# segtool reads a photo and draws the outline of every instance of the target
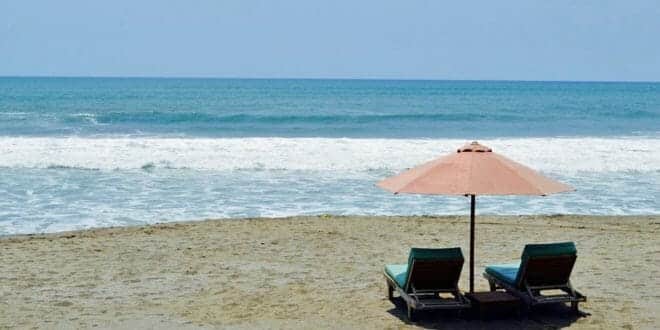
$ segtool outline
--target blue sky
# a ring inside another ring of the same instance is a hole
[[[536,1],[528,0],[494,1],[286,1],[146,1],[115,0],[111,1],[33,1],[2,0],[0,4],[0,75],[111,76],[168,76],[445,79],[575,80],[660,80],[660,1]]]

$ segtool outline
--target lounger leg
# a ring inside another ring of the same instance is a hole
[[[409,321],[414,322],[415,320],[415,312],[411,305],[412,304],[407,303],[407,316]]]
[[[490,291],[492,292],[496,291],[497,288],[495,283],[493,283],[495,282],[491,280],[487,281],[489,282]]]
[[[575,314],[580,315],[579,306],[579,302],[575,301],[573,302],[571,302],[571,309]]]
[[[520,312],[521,317],[524,318],[528,318],[532,311],[532,305],[530,304],[526,301],[521,301]]]
[[[388,282],[387,284],[388,292],[388,298],[391,302],[392,301],[394,297],[393,298],[393,293],[394,289],[391,285],[390,286]]]

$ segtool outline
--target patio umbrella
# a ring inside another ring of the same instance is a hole
[[[531,169],[494,152],[489,148],[475,141],[460,148],[456,152],[415,167],[397,175],[378,182],[377,186],[396,194],[400,193],[442,195],[459,195],[470,196],[471,202],[470,231],[470,292],[474,292],[474,247],[475,207],[476,195],[545,195],[573,190],[572,187],[545,177]]]

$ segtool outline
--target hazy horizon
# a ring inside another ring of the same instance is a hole
[[[536,82],[563,83],[660,83],[660,80],[554,80],[492,79],[445,79],[439,78],[435,79],[429,78],[390,78],[368,77],[257,77],[203,76],[141,76],[137,75],[131,76],[100,76],[90,75],[86,76],[72,75],[0,75],[0,78],[53,78],[51,79],[64,78],[97,79],[207,79],[230,80],[335,80],[339,81],[343,80],[372,81],[435,81],[440,82],[444,81],[449,82]]]

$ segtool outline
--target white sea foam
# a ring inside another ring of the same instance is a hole
[[[338,138],[101,138],[65,137],[0,137],[0,167],[21,168],[69,168],[111,170],[122,169],[186,168],[204,170],[302,170],[339,171],[400,170],[453,151],[468,141],[451,139],[360,139]],[[578,171],[606,172],[613,171],[660,171],[660,138],[517,138],[480,141],[506,156],[541,171],[570,173]]]
[[[0,235],[55,231],[178,220],[263,216],[280,216],[329,213],[342,214],[406,215],[411,214],[463,214],[467,205],[464,198],[408,195],[395,196],[375,187],[374,183],[401,170],[450,152],[467,142],[463,140],[288,138],[164,138],[0,137],[0,197]],[[656,199],[660,191],[660,138],[530,138],[485,140],[481,142],[513,159],[540,170],[576,188],[577,192],[553,195],[543,198],[509,197],[480,197],[479,214],[542,214],[565,213],[625,215],[638,214],[660,214],[660,205]]]

